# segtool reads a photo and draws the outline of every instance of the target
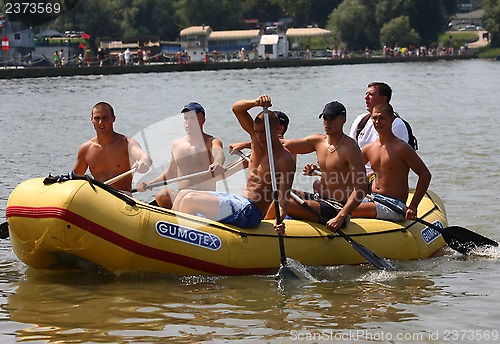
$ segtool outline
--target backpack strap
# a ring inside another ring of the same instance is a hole
[[[415,151],[418,150],[418,143],[417,139],[414,135],[410,124],[404,119],[396,112],[394,112],[394,113],[396,117],[401,119],[405,125],[407,130],[409,139],[408,140],[408,144],[410,144]]]
[[[363,130],[371,116],[370,112],[361,119],[357,126],[356,133],[356,141],[358,141],[358,138],[362,130]]]
[[[418,150],[418,143],[417,139],[414,135],[411,127],[409,123],[405,120],[396,112],[394,112],[395,117],[399,118],[402,120],[406,127],[408,134],[409,139],[408,142],[412,147],[414,150]],[[370,118],[371,114],[366,114],[360,121],[357,126],[356,131],[356,141],[358,141],[358,138],[362,130],[363,130],[367,123]]]

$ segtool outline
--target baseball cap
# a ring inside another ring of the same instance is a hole
[[[279,111],[272,111],[278,116],[279,120],[281,126],[282,124],[285,128],[285,132],[288,127],[289,123],[289,119],[285,112]]]
[[[345,106],[339,102],[338,101],[334,101],[325,105],[325,106],[322,112],[319,116],[319,118],[323,117],[327,117],[332,118],[342,115],[346,116],[347,112]]]
[[[181,112],[182,113],[189,111],[191,111],[195,113],[202,113],[204,117],[205,115],[205,111],[203,107],[199,103],[195,102],[191,102],[186,105],[183,108]]]

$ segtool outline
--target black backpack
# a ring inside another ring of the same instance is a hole
[[[395,116],[401,119],[407,128],[408,134],[409,140],[408,138],[408,143],[415,151],[418,150],[418,143],[417,139],[413,134],[412,128],[411,128],[410,124],[397,113],[395,111]],[[367,123],[370,118],[371,114],[367,114],[362,118],[357,127],[356,132],[356,140],[359,136],[359,135]]]

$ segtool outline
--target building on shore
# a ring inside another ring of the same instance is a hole
[[[248,61],[285,59],[292,57],[291,50],[299,46],[296,42],[297,38],[302,42],[309,37],[322,36],[329,34],[328,30],[317,28],[289,28],[286,32],[282,32],[283,23],[279,22],[274,26],[269,26],[264,29],[255,28],[243,30],[213,31],[210,26],[191,26],[180,31],[180,42],[161,42],[158,36],[133,37],[120,40],[100,39],[99,47],[105,54],[105,64],[115,65],[120,64],[119,57],[127,49],[131,51],[133,61],[141,64],[141,60],[138,55],[143,54],[145,50],[152,62],[156,61],[163,62],[180,61],[179,55],[182,55],[183,61],[204,62],[215,61]],[[3,49],[2,60],[3,64],[19,65],[25,57],[29,55],[30,66],[34,55],[43,57],[49,65],[54,65],[52,58],[55,50],[60,51],[65,58],[65,65],[80,64],[78,56],[88,44],[74,44],[73,40],[53,30],[48,29],[38,34],[36,42],[32,30],[27,28],[20,22],[10,22],[2,20],[3,41],[8,41],[10,50]]]
[[[482,19],[484,15],[484,9],[480,9],[478,10],[472,11],[465,13],[458,13],[453,16],[449,24],[449,29],[456,31],[473,31],[482,30],[483,23]]]
[[[0,33],[2,40],[1,63],[2,66],[9,65],[20,65],[31,61],[32,53],[35,47],[33,31],[20,21],[9,21],[4,18],[6,17],[0,17]]]
[[[259,44],[260,36],[260,29],[250,29],[248,30],[215,31],[210,34],[208,41],[209,43],[209,52],[218,52],[221,56],[225,56],[227,60],[232,59],[239,59],[243,47],[247,53],[246,58],[252,60],[256,58],[256,52],[254,51],[254,47]]]
[[[218,31],[213,31],[210,26],[193,26],[182,30],[180,34],[181,46],[187,53],[190,57],[192,61],[203,61],[206,53],[212,56],[214,51],[221,55],[225,60],[240,59],[248,60],[271,59],[281,59],[290,57],[289,52],[295,46],[291,43],[299,39],[304,40],[315,37],[323,37],[330,34],[330,31],[316,27],[310,28],[289,28],[286,32],[281,32],[275,27],[268,27],[264,30],[256,29],[240,30]]]
[[[308,27],[306,28],[291,28],[287,29],[286,34],[287,39],[290,43],[290,49],[296,49],[301,48],[299,44],[311,45],[310,40],[329,36],[331,33],[331,31],[324,29],[316,27]]]
[[[180,31],[180,36],[181,46],[184,51],[189,55],[192,61],[203,61],[205,53],[208,53],[209,45],[208,41],[212,30],[210,26],[202,25],[204,26],[192,26],[184,29]]]

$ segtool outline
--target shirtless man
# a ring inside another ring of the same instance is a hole
[[[343,132],[343,126],[346,121],[346,110],[343,104],[335,101],[327,103],[319,117],[323,117],[323,122],[325,134],[316,134],[300,139],[285,140],[284,146],[294,154],[305,154],[316,152],[321,173],[320,186],[317,195],[299,191],[296,193],[327,220],[326,226],[328,230],[335,231],[342,226],[345,226],[352,211],[358,206],[365,196],[367,187],[366,178],[362,155],[357,143]],[[318,216],[295,201],[292,201],[288,212],[293,218],[319,222]],[[306,175],[311,175],[319,168],[314,164],[307,164],[302,172]]]
[[[372,187],[374,199],[383,198],[401,208],[407,210],[405,215],[397,213],[383,205],[370,199],[365,199],[353,213],[353,217],[361,217],[376,218],[394,221],[401,221],[405,219],[414,220],[417,214],[417,207],[428,188],[431,178],[431,174],[424,163],[411,146],[394,135],[391,128],[395,117],[392,105],[385,103],[374,106],[371,119],[374,127],[378,133],[378,139],[374,142],[365,146],[362,151],[365,162],[370,162],[375,175]],[[410,168],[419,176],[415,192],[410,205],[406,207],[409,190],[408,183],[408,176]]]
[[[173,141],[171,148],[171,158],[170,163],[166,170],[159,176],[150,182],[140,182],[137,186],[138,191],[144,192],[149,184],[167,180],[203,171],[211,171],[213,175],[201,176],[195,177],[178,182],[178,190],[189,188],[190,189],[215,191],[217,179],[211,177],[221,175],[224,171],[223,165],[225,161],[225,157],[223,151],[223,145],[220,139],[208,134],[203,131],[203,126],[206,120],[205,110],[198,102],[191,102],[184,106],[181,112],[184,116],[184,128],[187,134],[181,138]],[[157,193],[156,200],[159,206],[171,209],[177,192],[168,188],[164,188]]]
[[[146,173],[150,168],[152,161],[136,140],[115,132],[113,128],[113,124],[116,118],[112,106],[105,102],[99,102],[92,108],[91,117],[91,121],[96,132],[96,136],[80,146],[77,156],[77,160],[72,172],[82,176],[89,168],[94,179],[103,182],[127,171],[135,167],[139,173]],[[132,175],[129,175],[113,183],[113,187],[122,191],[131,192],[132,186]]]
[[[289,117],[283,111],[274,110],[273,112],[277,115],[279,120],[278,131],[278,136],[283,143],[284,135],[288,129],[289,121]],[[251,149],[251,141],[246,141],[242,142],[233,143],[229,145],[229,151],[231,154],[235,154],[235,152],[241,151],[244,149]],[[244,161],[243,163],[243,167],[245,170],[248,166],[248,162]],[[293,155],[295,160],[296,160],[296,155]],[[229,173],[226,177],[230,175]]]
[[[286,132],[288,128],[289,123],[289,119],[285,112],[274,110],[276,111],[272,111],[279,117],[278,135],[280,139],[284,139],[284,135]],[[243,149],[250,149],[251,145],[251,141],[245,141],[243,142],[239,142],[230,144],[229,146],[230,152],[235,151],[240,151]]]
[[[259,113],[254,121],[248,111],[253,107],[271,107],[271,98],[267,95],[263,95],[253,100],[239,100],[233,104],[232,109],[242,128],[250,135],[252,153],[248,171],[248,175],[245,189],[241,195],[201,191],[181,191],[175,201],[173,209],[190,214],[201,214],[208,218],[225,223],[233,224],[242,228],[251,228],[259,225],[273,199],[272,180],[270,174],[270,168],[263,112]],[[284,219],[287,213],[289,202],[289,195],[295,171],[295,161],[290,152],[283,147],[278,136],[278,129],[279,121],[277,116],[270,110],[269,115],[272,148],[277,181],[280,218]],[[275,223],[274,229],[280,234],[284,234],[285,223]]]

